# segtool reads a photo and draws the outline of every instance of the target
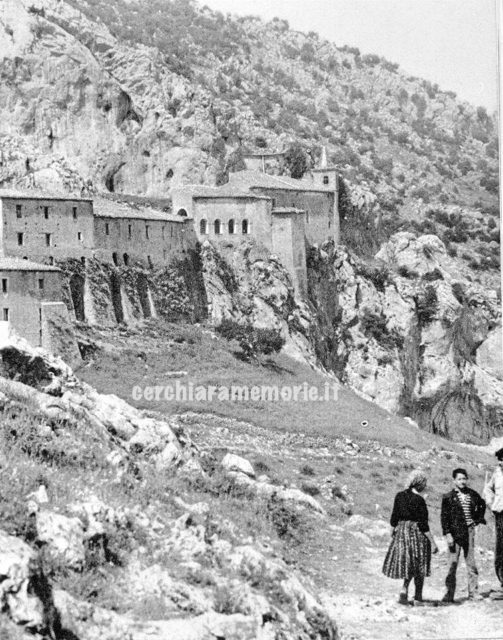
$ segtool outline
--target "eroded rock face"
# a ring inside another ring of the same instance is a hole
[[[67,190],[79,193],[93,186],[103,190],[165,195],[171,185],[190,182],[214,181],[218,163],[209,153],[215,129],[206,92],[194,90],[188,80],[169,71],[162,62],[157,51],[144,46],[130,48],[120,45],[104,26],[92,23],[70,5],[49,0],[9,0],[3,4],[0,19],[6,34],[0,46],[0,61],[2,65],[2,86],[0,90],[0,109],[4,132],[10,138],[2,140],[2,151],[11,161],[0,170],[0,177],[24,186],[56,191]],[[176,116],[183,114],[184,120],[184,133]],[[186,145],[192,140],[196,129],[197,144]]]
[[[0,531],[0,599],[2,610],[7,612],[12,621],[30,630],[34,633],[45,633],[48,629],[49,621],[47,617],[47,609],[49,605],[50,592],[45,596],[46,602],[42,599],[44,578],[40,570],[35,552],[24,542]]]
[[[295,298],[291,279],[283,266],[262,247],[253,241],[245,242],[236,247],[230,247],[224,250],[217,249],[207,241],[203,244],[201,253],[203,274],[209,305],[209,318],[217,326],[224,318],[230,318],[240,322],[248,322],[258,328],[272,328],[280,330],[286,342],[284,349],[288,355],[315,365],[316,359],[310,340],[310,333],[313,327],[313,320],[311,311],[304,301]]]

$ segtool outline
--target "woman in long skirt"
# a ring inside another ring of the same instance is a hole
[[[423,591],[424,578],[430,575],[431,554],[439,552],[437,546],[429,529],[428,512],[425,500],[420,494],[424,491],[427,485],[426,475],[421,470],[414,470],[408,477],[405,490],[398,493],[395,497],[390,523],[393,528],[392,539],[383,566],[383,573],[390,578],[403,579],[403,584],[398,600],[400,604],[408,604],[408,591],[409,585],[413,578],[415,587],[414,604],[420,606],[423,601]]]

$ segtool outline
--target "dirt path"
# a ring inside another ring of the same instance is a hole
[[[445,551],[433,557],[432,575],[425,583],[424,597],[432,602],[429,606],[419,608],[402,606],[396,603],[400,582],[386,578],[380,573],[386,547],[383,543],[365,551],[367,556],[357,563],[348,558],[341,564],[340,589],[335,593],[324,593],[324,600],[332,606],[337,617],[343,640],[403,640],[432,640],[480,638],[503,639],[503,600],[492,600],[489,596],[490,589],[497,586],[492,566],[492,554],[485,549],[479,550],[477,559],[480,576],[480,591],[485,597],[483,601],[471,602],[466,599],[466,573],[463,563],[458,570],[458,588],[455,605],[438,605],[444,591],[443,581],[446,573],[447,555]]]

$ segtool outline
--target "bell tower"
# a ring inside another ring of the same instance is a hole
[[[337,246],[340,240],[340,224],[338,207],[339,189],[339,178],[336,167],[328,165],[326,147],[322,147],[321,156],[319,166],[311,170],[311,178],[314,185],[327,192],[332,201],[331,211],[328,222],[328,234],[334,241]]]
[[[328,164],[326,147],[322,147],[321,155],[318,167],[311,170],[313,183],[319,186],[336,191],[338,191],[338,176],[336,167],[330,166]]]

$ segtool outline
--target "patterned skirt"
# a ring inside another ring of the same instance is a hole
[[[430,576],[431,554],[431,545],[429,539],[420,530],[416,521],[399,521],[384,561],[383,568],[383,573],[388,577],[395,579],[400,579],[416,577]]]

